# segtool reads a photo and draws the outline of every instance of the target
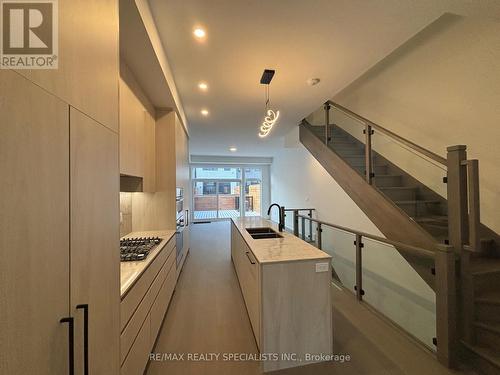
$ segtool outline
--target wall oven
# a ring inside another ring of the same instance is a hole
[[[183,210],[184,193],[183,188],[176,188],[176,212],[177,218],[182,214]]]

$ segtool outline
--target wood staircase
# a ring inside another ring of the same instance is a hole
[[[464,354],[473,364],[485,374],[489,375],[500,374],[500,258],[493,258],[490,253],[490,257],[478,257],[473,260],[471,276],[473,287],[473,315],[472,326],[470,330],[471,338],[461,340],[464,347]]]
[[[447,207],[446,200],[377,153],[373,151],[373,160],[374,186],[435,238],[438,243],[443,243],[447,238],[448,225],[447,220]],[[364,144],[335,125],[330,133],[331,140],[327,146],[345,160],[349,166],[356,170],[361,176],[365,176],[365,155]],[[324,127],[310,126],[309,128],[320,140],[324,135]]]
[[[366,167],[365,145],[353,136],[336,125],[329,130],[329,142],[325,143],[325,126],[312,126],[305,121],[300,126],[300,139],[303,144],[367,215],[387,238],[398,241],[435,250],[438,243],[449,243],[448,201],[381,155],[372,150],[373,174],[373,183],[369,184],[365,179]],[[457,270],[463,270],[457,275],[460,300],[458,306],[460,345],[456,350],[459,357],[485,374],[500,374],[500,239],[498,234],[481,224],[480,229],[480,248],[465,260],[459,259],[457,263]],[[401,253],[426,282],[434,288],[434,278],[429,272],[429,264],[422,264],[419,259],[409,258]],[[467,262],[467,267],[461,266],[460,261]],[[442,177],[446,176],[445,169]]]

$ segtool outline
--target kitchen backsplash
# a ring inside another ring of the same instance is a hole
[[[120,192],[120,238],[126,235],[132,231],[132,193],[124,192]]]

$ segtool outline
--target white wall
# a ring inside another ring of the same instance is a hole
[[[478,158],[480,163],[481,206],[482,222],[495,231],[500,232],[499,202],[500,198],[500,156],[498,143],[500,139],[500,23],[472,17],[464,17],[445,14],[375,66],[336,96],[334,100],[353,111],[418,144],[442,156],[446,156],[446,146],[458,144],[467,144],[469,158]]]
[[[316,216],[322,220],[382,236],[382,234],[336,182],[298,141],[298,127],[284,138],[282,148],[275,154],[271,170],[271,200],[290,208],[316,208]],[[394,248],[366,240],[364,251],[364,280],[365,300],[374,306],[432,348],[432,339],[435,335],[435,294]],[[345,286],[352,290],[355,278],[354,266],[355,256],[352,235],[324,228],[323,237],[323,249],[333,255],[333,266]],[[287,226],[292,227],[291,214],[287,218]],[[274,220],[278,219],[274,210]]]

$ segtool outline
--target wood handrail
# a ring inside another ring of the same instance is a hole
[[[367,125],[369,125],[373,128],[407,146],[413,149],[431,159],[441,164],[446,166],[447,162],[445,158],[438,155],[408,140],[361,116],[355,113],[339,104],[330,100],[326,102],[350,117]]]
[[[368,233],[360,231],[354,229],[331,223],[299,214],[298,217],[314,222],[341,230],[347,232],[374,240],[380,242],[394,246],[398,248],[398,250],[406,251],[410,254],[422,257],[427,259],[434,260],[435,258],[435,252],[433,251],[395,241]],[[443,249],[436,244],[436,251],[444,251]]]

